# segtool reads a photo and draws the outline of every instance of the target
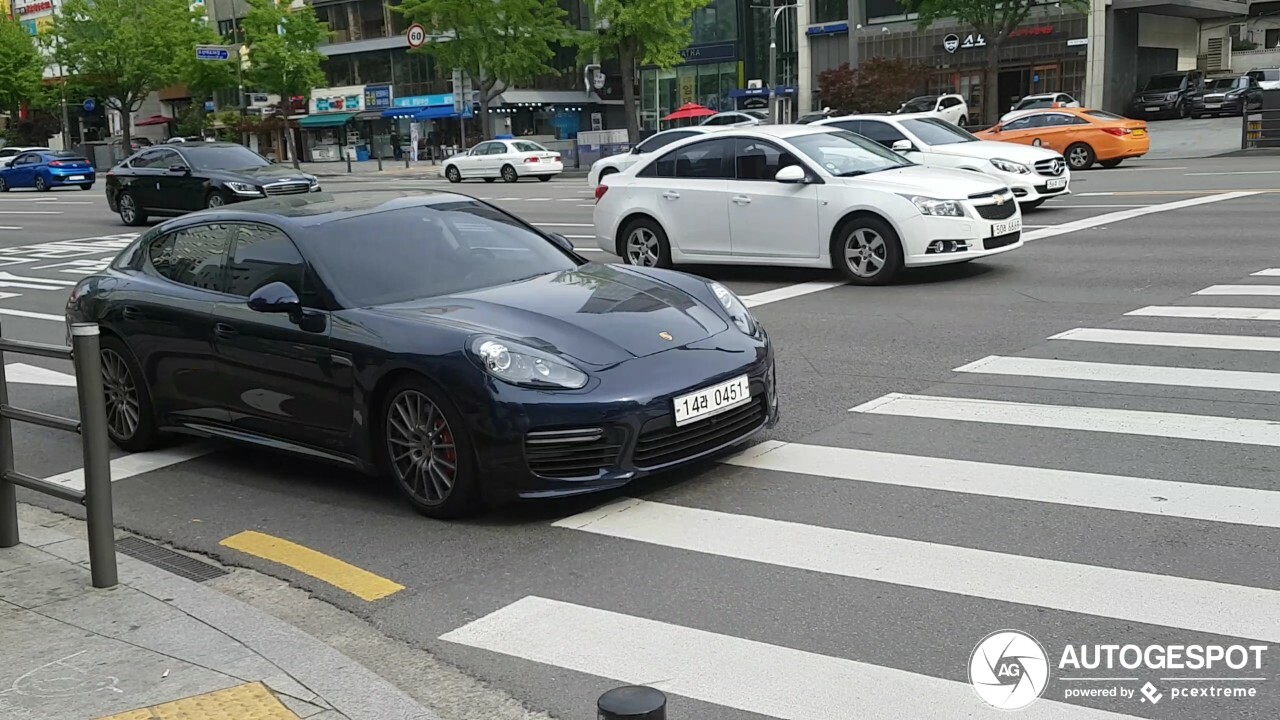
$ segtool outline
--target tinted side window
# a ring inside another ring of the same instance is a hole
[[[148,250],[151,265],[158,274],[175,282],[212,291],[222,291],[225,263],[230,241],[230,231],[228,226],[219,224],[188,227],[163,236],[152,243]]]
[[[646,140],[637,147],[641,153],[651,153],[676,141],[684,139],[696,134],[692,132],[686,132],[674,131],[656,135]]]
[[[172,166],[181,165],[185,166],[189,165],[183,157],[175,151],[171,150],[157,150],[155,158],[152,166],[167,169]]]
[[[892,126],[882,122],[864,120],[862,123],[862,135],[879,143],[887,147],[892,147],[893,143],[907,139],[902,133]]]
[[[733,177],[732,170],[732,160],[735,146],[731,139],[717,139],[691,144],[671,153],[675,177],[695,179],[725,179]],[[667,176],[662,168],[658,168],[660,175]]]
[[[140,154],[133,159],[129,164],[131,168],[146,168],[155,166],[159,155],[158,151],[148,151]]]
[[[1038,120],[1040,116],[1031,116],[1029,117],[1019,118],[1009,122],[1002,128],[1007,131],[1013,131],[1030,129],[1033,125],[1033,121]]]
[[[861,121],[851,120],[832,123],[830,124],[841,129],[861,135],[862,133],[862,125]]]
[[[504,143],[494,142],[496,143],[491,143],[487,154],[492,155],[499,155],[509,153],[509,148]]]
[[[288,236],[277,228],[256,224],[235,225],[235,239],[228,268],[228,294],[246,297],[265,285],[275,282],[282,282],[290,286],[306,305],[316,307],[315,288],[309,287],[306,281],[306,265],[301,255]]]
[[[735,165],[737,180],[774,180],[779,170],[790,165],[800,164],[794,156],[771,143],[757,140],[739,138],[736,142]]]

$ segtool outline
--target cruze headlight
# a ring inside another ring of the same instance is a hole
[[[486,372],[498,379],[511,384],[528,387],[547,389],[580,389],[586,385],[588,376],[565,360],[547,352],[505,339],[490,337],[481,337],[473,341],[471,348]]]
[[[238,182],[225,182],[226,187],[237,194],[248,195],[259,195],[261,192],[258,187],[250,183]]]
[[[1019,174],[1027,174],[1031,172],[1030,168],[1026,165],[1009,160],[996,158],[990,160],[991,164],[1000,170],[1008,173]]]
[[[748,335],[756,335],[758,328],[756,321],[744,303],[729,289],[717,282],[712,282],[710,286],[722,306],[739,330]]]
[[[952,200],[944,200],[912,195],[909,199],[923,215],[950,217],[965,217],[965,212],[959,202]]]

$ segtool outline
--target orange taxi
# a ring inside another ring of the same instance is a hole
[[[1150,149],[1150,140],[1146,123],[1100,110],[1083,108],[1053,108],[1022,113],[975,135],[983,140],[1011,142],[1042,147],[1062,153],[1072,171],[1089,169],[1096,162],[1106,168],[1115,168],[1124,160],[1144,156]]]

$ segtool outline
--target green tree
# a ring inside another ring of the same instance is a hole
[[[328,26],[318,21],[310,4],[291,9],[289,0],[248,0],[250,9],[243,22],[248,64],[244,82],[258,91],[280,95],[279,115],[284,118],[290,114],[291,99],[296,96],[309,96],[312,89],[321,86],[325,79],[321,66],[324,56],[316,49],[329,38]],[[295,167],[300,167],[293,130],[286,127],[285,132],[289,153]]]
[[[404,0],[403,5],[392,7],[411,21],[422,24],[434,39],[417,50],[431,55],[439,68],[449,71],[460,69],[471,78],[477,92],[480,108],[479,120],[484,138],[490,137],[489,104],[510,85],[530,80],[539,74],[558,74],[548,63],[554,56],[553,43],[567,44],[572,41],[563,19],[567,13],[553,0]]]
[[[54,26],[58,55],[67,71],[79,75],[101,100],[106,108],[120,114],[124,148],[129,148],[132,137],[131,117],[150,93],[183,81],[196,45],[217,41],[201,12],[193,11],[188,0],[65,0]]]
[[[1042,3],[1038,0],[914,0],[911,4],[917,8],[920,28],[925,29],[940,19],[953,18],[971,27],[984,39],[987,58],[982,87],[983,102],[982,113],[983,121],[993,123],[999,119],[998,77],[1000,52],[1012,32],[1025,21],[1034,7]],[[1088,14],[1090,5],[1089,0],[1062,0],[1063,11],[1069,9]]]
[[[680,52],[691,43],[691,18],[696,10],[708,4],[709,0],[598,0],[595,13],[599,32],[584,39],[584,45],[605,55],[617,56],[621,67],[624,109],[629,139],[633,143],[639,141],[639,122],[635,89],[638,68],[642,63],[668,69],[685,61]]]
[[[0,110],[12,112],[18,109],[22,102],[34,100],[41,90],[43,72],[46,62],[37,49],[31,38],[17,21],[0,14]]]

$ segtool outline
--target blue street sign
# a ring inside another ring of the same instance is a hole
[[[88,113],[93,113],[96,107],[96,103],[94,99],[90,98],[84,100],[82,105],[85,112]]]
[[[196,59],[208,61],[225,61],[230,59],[230,49],[225,47],[215,46],[196,46]]]

